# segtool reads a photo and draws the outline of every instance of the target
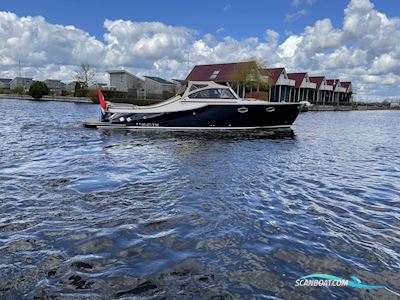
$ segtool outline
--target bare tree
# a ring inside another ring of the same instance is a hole
[[[82,84],[84,88],[88,88],[90,85],[94,83],[95,72],[94,71],[90,66],[88,63],[83,63],[80,65],[80,69],[76,73],[75,79]]]

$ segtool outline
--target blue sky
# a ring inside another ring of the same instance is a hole
[[[195,29],[201,34],[216,32],[220,27],[225,29],[220,35],[229,35],[239,39],[251,36],[262,36],[266,28],[271,28],[280,33],[290,32],[297,33],[303,30],[305,26],[313,24],[316,20],[328,17],[332,19],[334,25],[338,25],[342,22],[343,12],[348,2],[343,0],[327,1],[303,1],[298,5],[292,4],[291,0],[275,1],[219,1],[205,0],[195,4],[191,1],[133,1],[115,0],[102,3],[98,1],[90,0],[81,1],[71,0],[46,0],[26,1],[12,0],[1,3],[0,10],[13,12],[20,16],[44,16],[48,22],[55,24],[73,25],[90,33],[101,39],[104,33],[103,23],[105,19],[117,19],[132,20],[141,22],[150,21],[157,21],[176,26],[183,26]],[[388,0],[378,3],[389,13],[396,6],[400,10],[399,0]],[[285,21],[286,15],[295,13],[306,9],[305,15],[291,21]]]
[[[306,26],[314,24],[317,19],[330,18],[334,26],[341,26],[343,19],[343,12],[349,1],[345,0],[324,1],[308,0],[295,2],[291,0],[271,1],[250,0],[242,1],[221,1],[203,0],[196,5],[191,1],[170,0],[166,1],[135,1],[117,0],[101,2],[93,0],[78,1],[74,0],[43,0],[27,1],[14,0],[10,1],[1,1],[0,10],[13,12],[20,16],[44,16],[48,22],[55,24],[73,25],[86,31],[100,39],[104,33],[103,23],[105,19],[121,19],[142,22],[157,21],[176,26],[183,26],[195,29],[201,34],[214,33],[221,28],[225,28],[219,36],[228,35],[240,39],[252,36],[263,36],[266,27],[281,33],[281,39],[285,39],[285,33],[299,34]],[[375,7],[389,16],[396,16],[400,11],[400,0],[382,0],[374,2]],[[297,14],[295,12],[305,12],[290,20],[287,20],[287,15]]]
[[[140,75],[157,75],[167,77],[185,77],[193,64],[238,61],[253,58],[261,59],[271,66],[285,66],[290,71],[307,71],[334,77],[338,76],[357,82],[360,95],[400,96],[400,50],[394,41],[400,33],[400,0],[345,0],[325,1],[319,0],[245,1],[213,1],[207,0],[195,3],[190,1],[126,1],[116,0],[103,3],[91,0],[81,1],[67,0],[53,1],[47,0],[25,1],[13,0],[0,2],[0,12],[4,12],[0,19],[0,57],[0,76],[12,76],[18,59],[23,62],[26,74],[35,77],[45,76],[60,77],[65,80],[71,77],[80,59],[88,60],[99,72],[100,80],[106,77],[100,74],[109,68],[125,68]],[[384,80],[377,90],[376,82]],[[186,62],[190,52],[190,67]],[[373,35],[381,37],[372,42]],[[74,25],[74,31],[67,25]]]

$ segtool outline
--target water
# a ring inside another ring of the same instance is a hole
[[[296,278],[313,273],[325,273],[347,278],[354,274],[365,284],[385,286],[400,293],[400,111],[325,112],[301,114],[294,127],[294,136],[280,136],[258,133],[135,131],[130,132],[84,129],[80,121],[98,114],[98,106],[82,104],[3,100],[0,107],[0,299],[98,299],[127,298],[176,299],[235,299],[239,298],[266,299],[395,299],[395,295],[386,290],[367,290],[337,287],[295,287]]]

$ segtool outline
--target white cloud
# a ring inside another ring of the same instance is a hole
[[[371,73],[377,74],[387,72],[395,71],[399,69],[400,67],[400,61],[397,57],[397,59],[389,53],[384,53],[373,60],[371,68]]]
[[[0,64],[11,66],[17,64],[19,60],[30,66],[41,66],[50,62],[57,64],[78,64],[82,61],[86,61],[94,65],[100,63],[95,59],[104,53],[104,45],[92,36],[85,32],[72,26],[55,25],[47,23],[43,17],[19,17],[12,13],[6,12],[0,12]]]
[[[389,74],[373,75],[362,75],[362,79],[366,82],[375,84],[380,83],[378,84],[388,85],[392,85],[400,82],[400,76],[392,73],[387,73]]]
[[[107,42],[105,63],[111,65],[116,63],[121,65],[132,66],[138,66],[145,67],[151,65],[153,61],[162,58],[179,60],[182,58],[181,54],[191,42],[194,31],[184,27],[177,27],[171,26],[158,22],[136,22],[120,20],[110,21],[112,20],[106,20],[103,25],[108,32],[104,36],[105,41]]]
[[[81,62],[87,62],[96,68],[99,73],[99,80],[106,80],[105,69],[124,68],[139,75],[151,74],[168,78],[185,78],[194,64],[230,62],[255,58],[266,62],[271,66],[286,66],[289,71],[305,71],[353,81],[359,97],[369,93],[388,95],[400,92],[400,19],[396,17],[388,17],[375,9],[370,0],[351,0],[344,12],[343,26],[335,28],[330,19],[319,20],[296,35],[289,33],[281,43],[278,32],[267,28],[263,37],[250,37],[238,40],[230,36],[219,38],[210,33],[201,36],[194,30],[184,27],[172,26],[158,22],[138,22],[123,20],[105,20],[104,25],[105,30],[104,41],[100,41],[86,32],[73,26],[50,24],[42,17],[20,17],[10,12],[0,12],[0,77],[15,77],[18,73],[18,61],[21,60],[23,75],[34,77],[38,79],[59,78],[67,81],[73,79],[74,73]]]
[[[297,51],[298,44],[299,45],[302,41],[303,37],[301,36],[291,35],[286,39],[284,43],[282,43],[279,47],[279,56],[282,58],[290,58],[294,56]]]
[[[292,6],[297,7],[303,4],[306,4],[311,5],[317,1],[315,0],[292,0]]]
[[[231,9],[232,7],[232,5],[230,4],[228,4],[224,6],[223,11],[227,11]]]
[[[273,30],[269,29],[268,28],[265,32],[267,42],[271,45],[271,46],[276,47],[278,42],[279,37],[279,33]]]
[[[307,11],[304,9],[300,10],[299,10],[291,14],[286,14],[285,17],[285,22],[291,22],[296,20],[307,14]]]

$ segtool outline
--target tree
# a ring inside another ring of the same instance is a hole
[[[90,65],[86,63],[82,63],[80,66],[80,68],[78,72],[77,70],[75,77],[76,81],[80,82],[83,84],[83,88],[86,89],[92,84],[94,80],[95,74],[94,70],[90,67]]]
[[[23,93],[25,92],[23,87],[19,86],[16,87],[16,88],[11,91],[15,94],[21,95],[25,94]]]
[[[75,84],[74,97],[86,97],[89,90],[84,87],[84,83],[80,82],[76,82]]]
[[[251,60],[253,61],[243,62],[238,64],[235,71],[232,76],[232,82],[236,87],[238,91],[241,86],[243,95],[244,97],[246,87],[252,91],[254,89],[258,91],[261,90],[266,90],[270,87],[271,83],[271,77],[264,63],[255,60]]]
[[[50,91],[46,84],[44,82],[38,81],[34,81],[30,87],[29,91],[29,95],[36,99],[40,99],[42,96],[47,95],[51,92]]]
[[[62,90],[61,92],[61,96],[69,96],[69,92],[66,90]]]

